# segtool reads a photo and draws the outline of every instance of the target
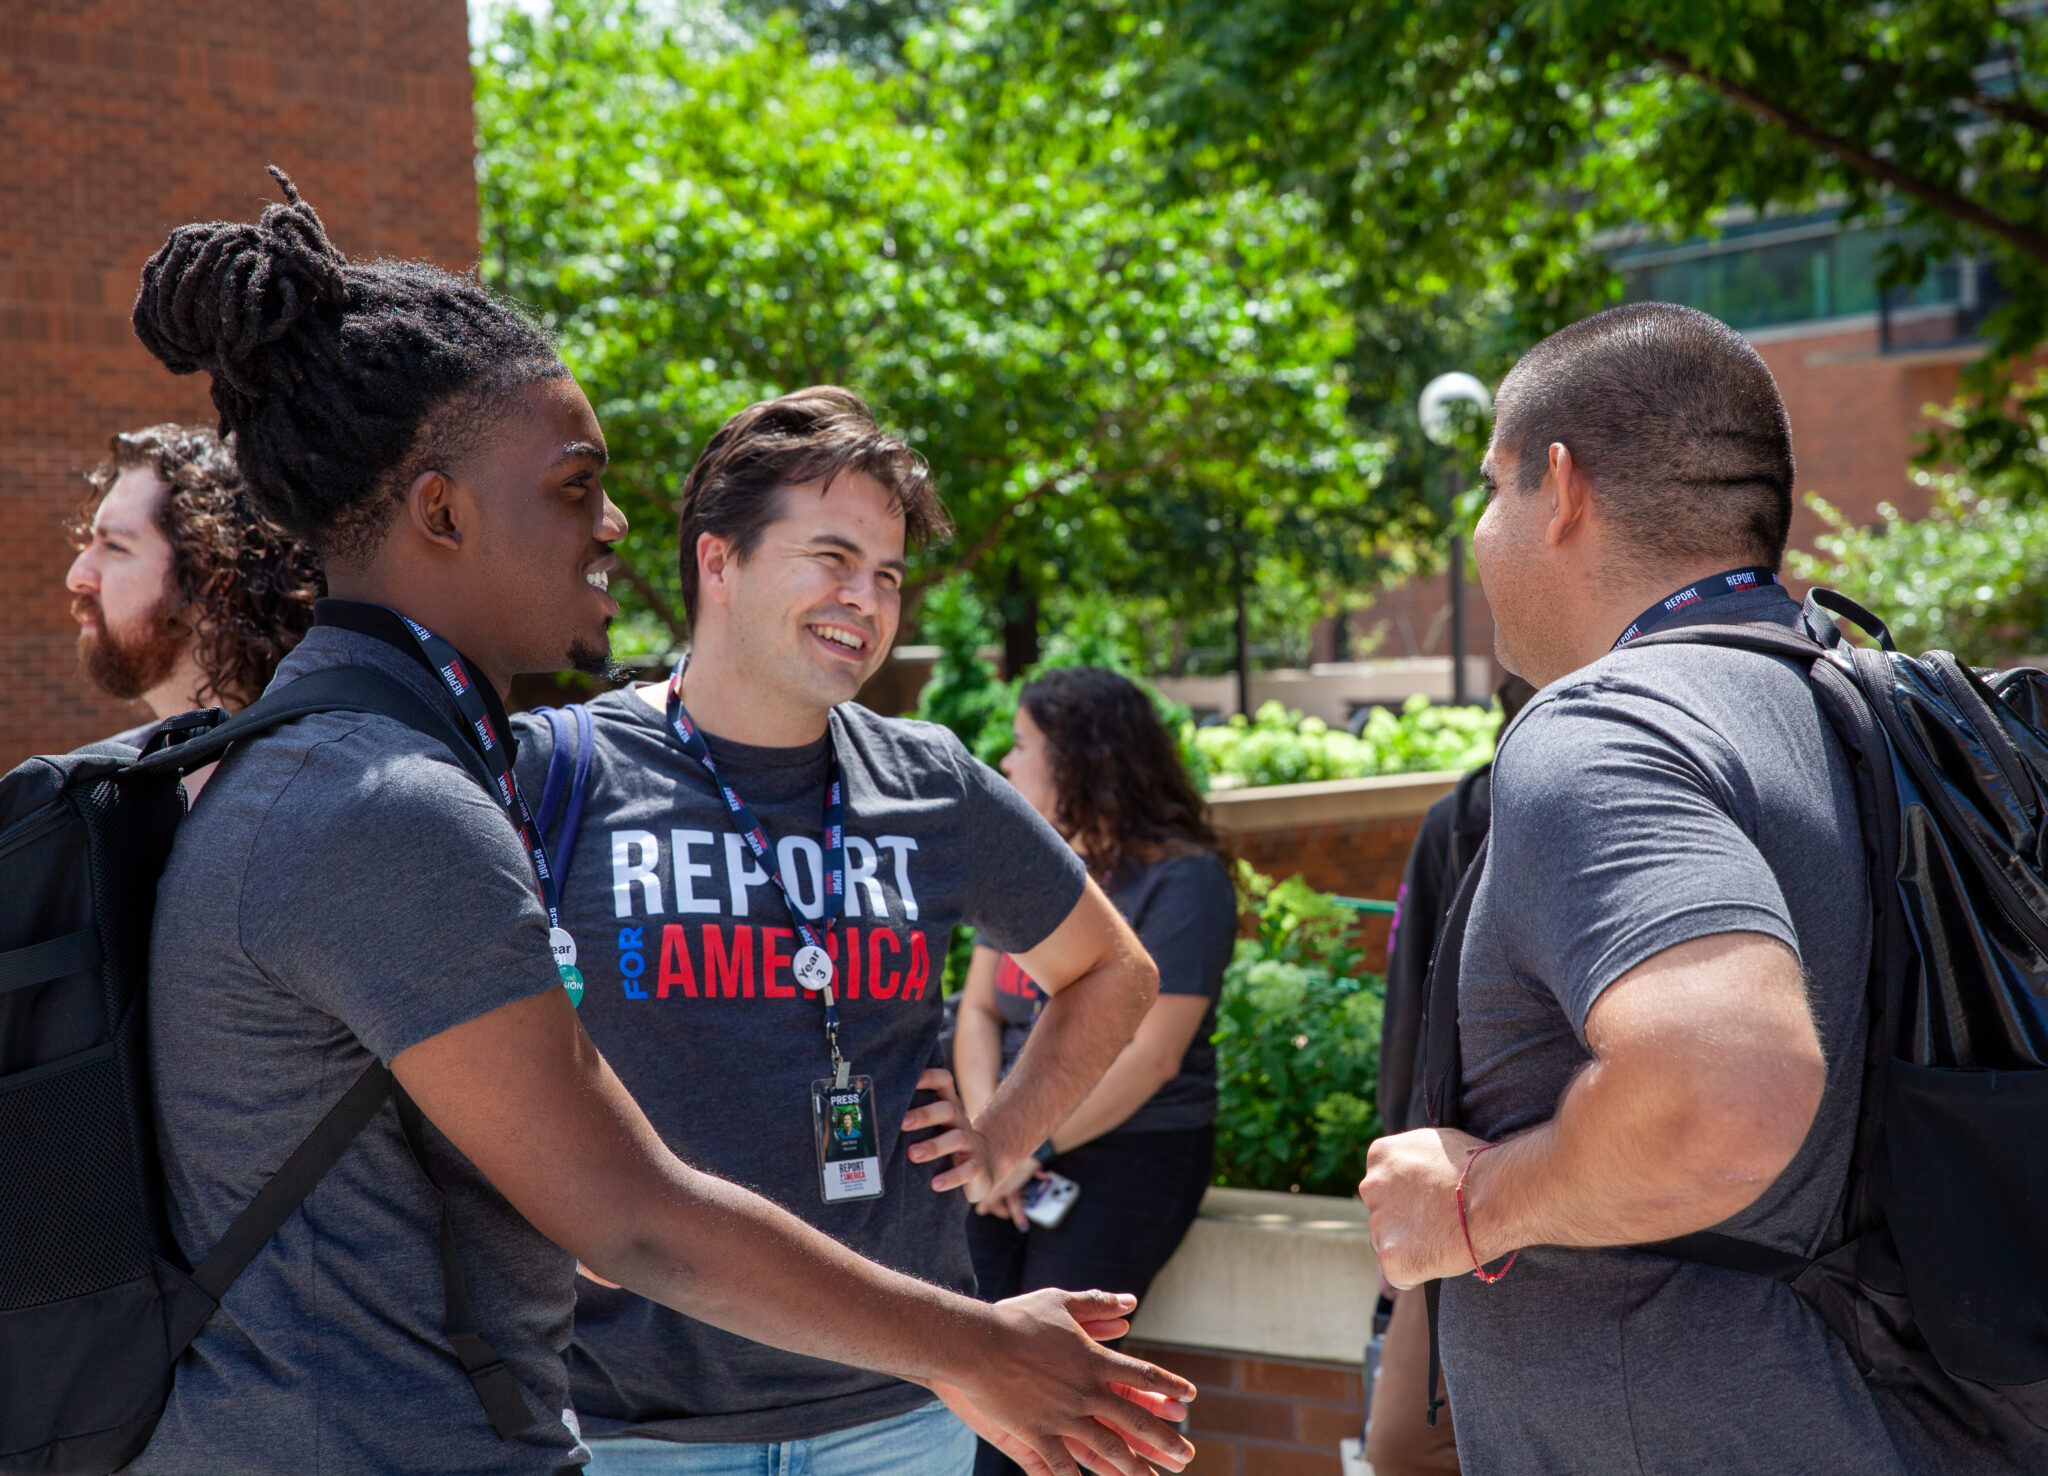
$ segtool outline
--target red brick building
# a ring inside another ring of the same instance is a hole
[[[1874,282],[1878,230],[1841,231],[1825,216],[1737,223],[1720,240],[1616,253],[1632,296],[1694,304],[1745,331],[1770,366],[1788,407],[1799,474],[1791,546],[1810,550],[1822,525],[1803,503],[1814,492],[1862,525],[1875,521],[1882,503],[1912,518],[1926,513],[1930,495],[1911,481],[1910,462],[1930,425],[1925,408],[1952,400],[1961,368],[1982,351],[1973,330],[1989,287],[1970,263],[1946,263],[1898,302],[1881,302]],[[1439,576],[1392,589],[1350,618],[1354,640],[1378,636],[1375,656],[1449,655],[1446,580]],[[1468,585],[1468,652],[1491,652],[1492,620],[1475,582]],[[1335,643],[1324,631],[1316,655],[1325,658]]]
[[[428,258],[461,269],[476,258],[477,220],[466,8],[461,0],[339,0],[283,5],[254,0],[17,0],[0,9],[0,603],[0,770],[33,752],[62,750],[137,721],[141,712],[96,696],[77,673],[63,576],[72,556],[61,526],[113,432],[167,419],[213,422],[204,376],[171,377],[135,343],[128,319],[141,266],[173,226],[196,219],[250,219],[277,194],[262,169],[272,161],[287,170],[321,212],[344,252]]]

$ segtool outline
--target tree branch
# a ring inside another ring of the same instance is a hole
[[[1912,173],[1746,87],[1705,70],[1674,49],[1646,46],[1644,54],[1675,72],[1691,77],[1753,115],[1776,125],[1873,180],[1891,186],[1962,223],[1971,225],[2041,262],[2048,263],[2048,233],[2013,220],[1953,190]]]
[[[643,600],[668,629],[679,646],[689,640],[689,625],[647,577],[615,550],[616,571]]]
[[[920,597],[926,588],[944,578],[966,572],[995,546],[1008,523],[1015,515],[1031,506],[1055,489],[1061,481],[1080,472],[1079,466],[1069,466],[1044,478],[1023,496],[1006,503],[989,526],[942,574],[935,571],[919,580],[913,592]]]

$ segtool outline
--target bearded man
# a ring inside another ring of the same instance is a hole
[[[238,711],[262,693],[278,663],[308,629],[324,583],[316,557],[250,506],[231,448],[210,429],[162,423],[112,437],[109,455],[86,476],[93,491],[72,529],[80,550],[66,577],[78,625],[80,667],[95,686],[114,698],[146,704],[152,720],[112,737],[140,749],[166,717],[210,705]],[[203,773],[185,781],[196,795]]]

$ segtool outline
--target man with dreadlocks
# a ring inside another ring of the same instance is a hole
[[[603,665],[614,604],[605,586],[626,521],[600,488],[606,443],[588,401],[537,326],[476,283],[418,263],[347,261],[283,175],[286,200],[256,223],[181,227],[146,267],[134,317],[142,342],[176,373],[205,370],[260,510],[320,551],[332,594],[273,685],[336,666],[375,667],[472,732],[501,793],[488,793],[433,739],[370,713],[331,712],[289,723],[232,751],[178,838],[161,884],[151,962],[150,1035],[172,1229],[187,1256],[203,1256],[290,1150],[375,1057],[388,1063],[425,1125],[386,1105],[233,1286],[180,1363],[165,1414],[134,1472],[563,1472],[588,1458],[566,1396],[575,1263],[704,1322],[797,1352],[860,1364],[931,1387],[1051,1476],[1074,1476],[1077,1444],[1103,1467],[1144,1476],[1143,1451],[1177,1470],[1192,1452],[1170,1425],[1191,1385],[1093,1340],[1121,1335],[1131,1299],[1050,1291],[988,1307],[865,1261],[767,1200],[692,1169],[672,1156],[583,1032],[550,952],[549,879],[520,838],[502,698],[514,673]],[[531,1423],[489,1419],[444,1338],[440,1230],[444,1204],[476,1329],[494,1348]]]
[[[153,720],[113,737],[140,748],[164,718],[211,705],[237,711],[259,696],[280,662],[309,628],[323,581],[313,552],[253,509],[231,450],[215,432],[204,427],[162,424],[113,436],[109,455],[86,476],[93,493],[72,527],[80,551],[67,573],[82,669],[95,686],[115,699],[145,703]],[[210,770],[200,770],[185,779],[188,794],[195,797]]]

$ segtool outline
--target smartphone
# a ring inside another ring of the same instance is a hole
[[[1026,1217],[1031,1223],[1047,1229],[1058,1227],[1080,1194],[1080,1185],[1060,1174],[1048,1172],[1027,1185],[1021,1193]]]

